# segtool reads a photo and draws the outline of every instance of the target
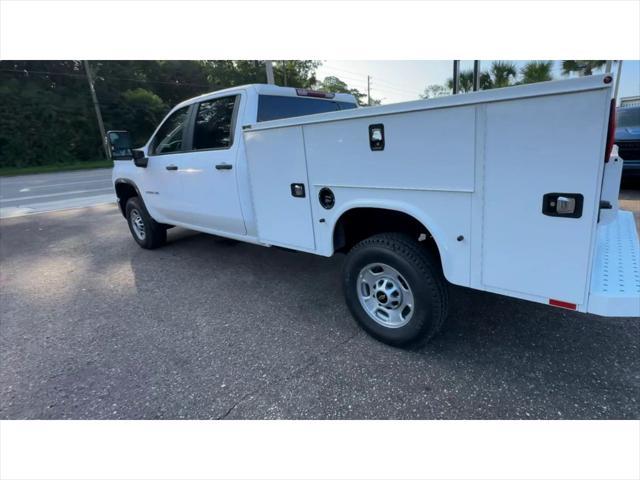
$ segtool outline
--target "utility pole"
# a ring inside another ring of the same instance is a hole
[[[371,102],[370,87],[370,78],[371,78],[368,74],[367,77],[367,90],[368,106],[371,106]]]
[[[473,91],[478,91],[479,89],[480,64],[480,60],[474,60],[473,73]]]
[[[282,61],[283,67],[283,86],[287,86],[287,61],[285,60]]]
[[[106,142],[106,134],[103,122],[100,108],[96,93],[95,91],[94,84],[89,64],[87,60],[84,60],[84,66],[91,93],[93,103],[97,118],[99,128],[101,136],[101,142],[103,146],[106,157],[108,159],[110,158],[110,154],[109,149]]]
[[[459,89],[459,76],[460,60],[454,60],[453,63],[453,93],[454,95],[458,93]]]
[[[266,60],[265,63],[267,82],[269,84],[275,84],[274,78],[272,61],[270,60]]]

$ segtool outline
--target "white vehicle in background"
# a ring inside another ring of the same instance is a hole
[[[115,163],[113,178],[120,208],[127,219],[134,239],[144,248],[157,248],[166,242],[166,230],[172,225],[266,246],[276,246],[324,256],[346,252],[342,282],[347,303],[356,320],[374,337],[396,346],[429,340],[447,317],[447,282],[582,312],[608,316],[640,316],[640,284],[638,240],[632,214],[618,209],[621,162],[613,147],[612,76],[600,75],[376,107],[356,109],[353,97],[264,85],[249,85],[216,92],[185,101],[174,108],[142,149],[127,151],[125,132],[109,132]]]

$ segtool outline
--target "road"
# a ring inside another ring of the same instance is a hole
[[[7,177],[0,177],[0,219],[32,213],[36,213],[106,203],[115,201],[115,195],[111,179],[111,168],[79,171]]]
[[[132,240],[124,220],[114,204],[3,219],[0,225],[0,419],[101,419],[210,418],[247,419],[280,418],[419,419],[640,419],[640,322],[636,319],[600,318],[459,287],[451,287],[451,315],[442,333],[423,349],[408,351],[392,348],[372,340],[357,327],[344,305],[339,280],[343,257],[326,258],[233,242],[172,228],[167,247],[154,251],[141,250]]]

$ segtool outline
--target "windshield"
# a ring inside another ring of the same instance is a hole
[[[630,107],[618,109],[617,114],[617,126],[625,128],[634,127],[640,127],[640,106],[636,107]]]

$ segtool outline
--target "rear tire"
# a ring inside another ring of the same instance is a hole
[[[358,323],[371,335],[382,342],[395,346],[413,346],[424,344],[438,332],[448,313],[448,297],[447,286],[438,263],[421,244],[406,234],[386,233],[373,236],[358,243],[349,253],[343,266],[343,287],[347,305]]]
[[[130,231],[134,239],[142,248],[149,249],[154,249],[166,244],[166,227],[152,219],[139,197],[131,197],[126,204],[125,212]]]

